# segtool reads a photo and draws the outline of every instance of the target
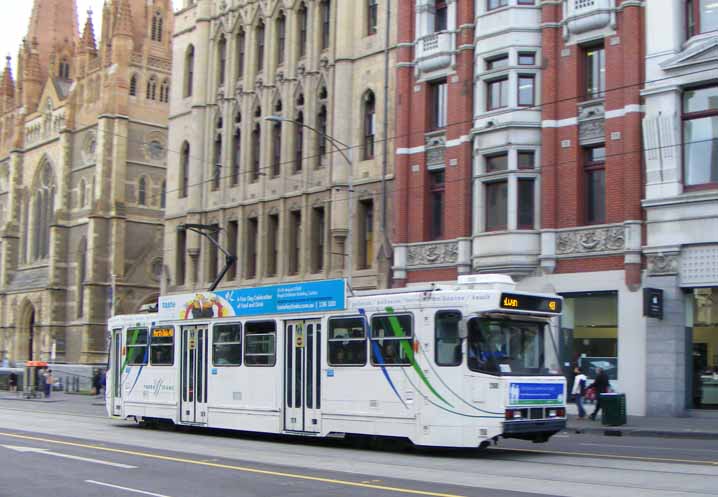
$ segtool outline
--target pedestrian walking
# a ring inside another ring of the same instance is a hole
[[[583,397],[584,397],[587,384],[587,377],[578,366],[574,368],[575,376],[572,391],[578,411],[578,415],[579,419],[584,419],[586,414],[583,404]]]
[[[16,373],[12,372],[11,372],[8,379],[9,389],[10,392],[17,392],[17,384],[18,378]]]
[[[44,388],[44,392],[45,398],[49,399],[51,395],[52,387],[54,380],[52,373],[52,370],[48,368],[44,376],[45,378]]]
[[[94,395],[99,395],[100,393],[100,374],[98,369],[94,369],[93,371],[92,382],[92,389],[91,394]]]
[[[590,387],[594,389],[596,397],[596,401],[595,408],[593,412],[590,416],[591,420],[595,420],[598,413],[602,408],[601,401],[601,394],[608,392],[610,384],[609,379],[607,374],[603,368],[597,368],[597,375],[594,381]]]

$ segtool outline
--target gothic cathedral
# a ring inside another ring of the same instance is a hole
[[[80,35],[75,0],[35,0],[27,33],[18,52],[17,75],[13,76],[9,57],[0,84],[0,359],[12,363],[31,359],[78,363],[97,363],[106,360],[106,320],[111,313],[131,313],[157,298],[163,273],[163,210],[166,192],[167,130],[171,76],[171,40],[174,23],[171,0],[107,0],[102,11],[102,34],[96,42],[91,11]]]

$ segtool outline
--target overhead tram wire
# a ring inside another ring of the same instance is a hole
[[[631,150],[613,154],[606,154],[605,158],[613,157],[617,157],[650,151],[671,148],[680,147],[687,144],[689,145],[716,141],[712,139],[698,140],[680,144],[659,146],[657,147],[643,148],[639,150]],[[423,191],[423,186],[413,186],[400,188],[396,188],[392,183],[390,194],[402,191],[413,191],[411,190]],[[469,176],[464,176],[451,180],[445,181],[445,184],[462,182],[473,178],[473,174]],[[380,192],[369,192],[365,191],[361,198],[378,198],[383,194]],[[576,163],[578,160],[566,160],[554,164],[558,166]],[[222,206],[212,209],[211,213],[220,210],[226,210],[236,207],[232,205],[230,206]],[[113,246],[112,242],[107,244],[96,246],[95,249],[109,248]],[[521,170],[525,173],[535,172],[540,173],[541,168],[533,170]],[[346,199],[333,199],[332,202],[335,203],[347,201]],[[79,251],[69,251],[65,254],[79,254]],[[175,249],[167,249],[162,252],[173,252]],[[355,185],[355,192],[359,191]],[[243,205],[239,202],[237,206]],[[341,256],[347,254],[337,254]],[[160,219],[159,224],[163,223]]]
[[[606,89],[603,94],[667,80],[674,79],[674,75],[665,77]],[[522,109],[534,110],[564,102],[579,101],[583,96],[574,96],[546,102]],[[416,135],[423,135],[425,131],[416,131],[391,136],[380,139],[374,140],[375,144]],[[148,145],[150,142],[133,139],[115,132],[104,131],[106,135],[126,139],[128,143],[132,143],[144,146]],[[260,177],[267,174],[263,171],[269,170],[274,166],[268,165],[253,171],[241,171],[237,174],[241,176],[259,173]],[[476,115],[470,119],[447,123],[446,129],[468,123],[473,123],[476,119]],[[517,112],[517,108],[506,108],[491,114],[490,118]],[[187,188],[197,187],[213,182],[216,178],[210,178],[193,184],[189,184]],[[317,154],[302,157],[302,161],[323,157]],[[346,151],[364,147],[360,144],[342,148]],[[189,155],[190,158],[204,163],[205,158],[195,155]],[[182,151],[165,148],[165,152],[181,155]],[[705,71],[701,70],[682,74],[688,76],[705,73]],[[294,163],[295,159],[279,162],[280,166]],[[166,194],[181,191],[181,187],[164,191]],[[226,176],[220,176],[220,180],[227,179],[237,175],[230,174]],[[92,127],[96,123],[89,123],[77,127]],[[324,155],[334,155],[339,151],[333,150]],[[326,185],[330,188],[342,188],[342,186]],[[284,178],[290,181],[303,181],[298,179]],[[159,194],[151,194],[154,199]]]

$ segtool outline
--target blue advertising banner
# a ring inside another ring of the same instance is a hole
[[[240,289],[167,296],[159,299],[159,318],[165,320],[181,320],[278,314],[335,311],[346,309],[345,280],[324,280],[309,282]]]
[[[509,405],[515,406],[530,405],[560,405],[564,404],[564,385],[561,383],[525,383],[511,383],[509,389]]]

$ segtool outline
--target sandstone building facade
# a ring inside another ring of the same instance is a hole
[[[102,12],[102,37],[96,41],[90,12],[80,35],[75,0],[35,0],[27,34],[19,50],[17,76],[13,76],[9,60],[0,87],[0,356],[13,362],[34,359],[87,363],[105,361],[105,322],[110,312],[135,312],[141,304],[157,299],[162,271],[162,208],[164,200],[168,102],[170,89],[173,16],[170,0],[113,0],[106,2]]]
[[[387,97],[393,96],[394,30],[387,30],[395,18],[394,4],[385,0],[351,2],[331,0],[237,0],[233,1],[187,0],[176,15],[169,149],[181,151],[179,157],[170,156],[165,235],[167,277],[163,284],[167,293],[206,289],[224,265],[224,257],[204,238],[181,227],[188,223],[214,226],[219,229],[219,243],[239,259],[224,279],[223,287],[266,284],[352,275],[353,288],[386,287],[390,254],[387,242],[389,203],[394,158],[386,139],[392,130],[394,113]],[[265,120],[271,115],[282,117],[282,122]]]

